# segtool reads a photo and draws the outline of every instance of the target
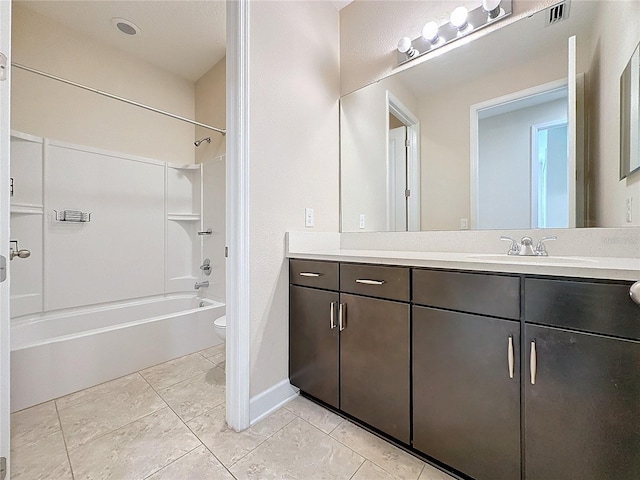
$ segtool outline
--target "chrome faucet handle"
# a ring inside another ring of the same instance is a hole
[[[521,238],[521,246],[520,250],[519,255],[524,256],[533,256],[535,255],[533,247],[533,241],[531,237],[525,236]]]
[[[553,235],[555,236],[550,236],[542,237],[538,242],[535,248],[535,255],[540,256],[548,256],[548,253],[544,244],[547,241],[553,240],[557,240],[557,236]]]
[[[507,255],[518,255],[520,251],[520,246],[516,240],[510,237],[506,236],[500,236],[500,240],[505,241],[509,241],[511,242]]]

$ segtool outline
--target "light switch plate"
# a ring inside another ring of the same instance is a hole
[[[305,227],[313,227],[314,225],[314,212],[313,208],[305,208]]]
[[[360,229],[364,229],[365,227],[365,214],[360,214],[359,219],[359,227]]]
[[[631,224],[632,220],[632,197],[628,197],[626,200],[626,222]]]

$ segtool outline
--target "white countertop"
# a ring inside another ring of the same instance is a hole
[[[527,257],[509,256],[505,254],[434,252],[402,251],[373,250],[315,249],[307,251],[287,251],[287,258],[394,265],[464,270],[528,274],[588,278],[640,281],[640,258],[598,257],[585,257],[571,256]]]

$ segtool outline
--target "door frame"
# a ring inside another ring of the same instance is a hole
[[[420,171],[420,123],[418,118],[390,91],[386,89],[386,123],[385,142],[387,154],[387,166],[389,163],[388,155],[389,133],[389,115],[392,114],[402,122],[407,128],[407,138],[409,145],[407,148],[407,173],[408,179],[407,184],[408,188],[411,193],[407,202],[408,208],[407,222],[408,226],[408,231],[420,231],[421,218],[420,211],[421,202],[420,199],[420,188],[421,184]]]
[[[7,56],[6,79],[0,83],[0,138],[0,254],[7,259],[7,270],[9,270],[10,210],[10,189],[9,185],[10,167],[10,108],[11,64],[11,2],[3,0],[0,3],[0,51]],[[0,456],[7,458],[7,478],[10,478],[10,364],[10,319],[9,302],[10,274],[8,271],[6,280],[0,284]]]
[[[548,93],[568,87],[567,79],[560,79],[491,99],[470,106],[470,204],[470,212],[469,225],[470,229],[474,230],[478,228],[479,208],[480,207],[478,199],[479,191],[479,137],[478,133],[479,121],[478,117],[481,111],[490,108],[519,101],[527,98]]]
[[[228,426],[238,432],[250,427],[250,349],[249,218],[249,123],[249,54],[250,0],[226,0],[226,7],[226,123],[227,127],[226,142],[226,156],[231,160],[226,162],[226,244],[228,249],[226,275],[226,418]]]

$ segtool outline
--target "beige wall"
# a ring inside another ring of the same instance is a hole
[[[339,13],[330,1],[275,2],[251,2],[250,7],[250,170],[250,235],[249,239],[250,285],[246,293],[250,300],[251,396],[255,395],[288,378],[288,264],[285,258],[285,232],[304,230],[304,207],[312,207],[315,211],[315,228],[306,231],[338,231],[338,108],[339,86]]]
[[[620,138],[619,134],[620,118],[619,78],[640,39],[640,1],[605,1],[601,3],[593,37],[593,60],[588,78],[591,95],[590,109],[591,131],[589,148],[591,157],[589,174],[592,179],[589,192],[589,224],[605,227],[618,226],[640,226],[640,173],[636,173],[623,180],[619,180]],[[625,216],[625,200],[632,197],[633,211],[633,223],[627,223]],[[608,35],[601,35],[604,30]]]
[[[197,121],[219,128],[224,129],[226,120],[226,56],[215,65],[195,83],[195,117]],[[196,150],[196,162],[200,163],[224,155],[226,151],[226,143],[225,136],[210,130],[200,127],[195,127],[195,140],[210,136],[211,143],[204,142]]]
[[[68,142],[183,164],[195,162],[193,142],[194,129],[192,125],[113,100],[27,72],[13,68],[11,125],[13,129]],[[169,72],[150,65],[66,28],[42,16],[13,3],[12,48],[13,61],[86,85],[193,119],[195,98],[193,84]]]
[[[341,24],[340,52],[341,62],[341,94],[344,95],[402,69],[395,69],[397,63],[396,50],[399,39],[405,35],[413,39],[420,35],[423,26],[427,21],[432,20],[444,23],[453,9],[461,4],[474,9],[480,2],[470,0],[453,2],[449,0],[417,1],[369,0],[356,0],[341,10],[340,18]],[[558,0],[513,0],[513,15],[496,25],[499,28],[545,6],[555,4]],[[490,26],[455,43],[460,44],[488,33],[494,28]],[[441,49],[439,54],[446,53],[450,46],[446,46]],[[424,60],[416,60],[410,64],[419,63]]]

